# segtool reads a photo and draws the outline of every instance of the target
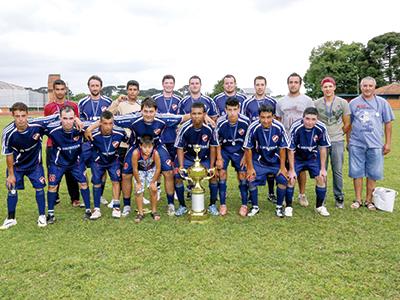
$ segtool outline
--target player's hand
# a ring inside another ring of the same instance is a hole
[[[217,169],[222,169],[223,167],[223,160],[221,159],[217,159],[215,165]]]
[[[129,98],[125,95],[120,95],[117,99],[118,103],[119,102],[127,101],[128,99]]]
[[[248,168],[246,176],[247,180],[251,181],[255,179],[256,175],[255,169],[253,168],[249,169]]]
[[[389,144],[384,144],[383,149],[383,155],[384,155],[388,154],[391,150],[391,148]]]
[[[327,172],[325,168],[321,168],[320,173],[320,175],[325,181],[327,177]]]
[[[209,125],[214,128],[216,127],[216,124],[206,113],[205,118],[204,120],[207,125]]]
[[[243,156],[240,162],[240,166],[243,170],[246,166],[246,161],[245,156]]]
[[[14,175],[9,175],[6,180],[6,185],[9,190],[13,189],[14,188],[15,188],[16,183],[16,179]]]
[[[278,175],[281,174],[287,179],[289,178],[288,172],[286,168],[280,168],[278,174]]]
[[[93,141],[92,131],[89,127],[87,130],[86,128],[84,135],[87,140],[92,141]]]
[[[142,184],[141,183],[137,183],[135,186],[135,193],[138,194],[141,192],[142,188]]]
[[[82,131],[84,127],[84,123],[77,117],[76,116],[74,121],[76,128],[80,131]]]
[[[288,172],[288,176],[291,181],[295,181],[297,177],[297,176],[294,170],[289,170]]]
[[[152,189],[157,189],[157,185],[156,182],[151,182],[149,186],[151,190]]]

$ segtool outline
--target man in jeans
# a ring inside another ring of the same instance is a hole
[[[336,207],[341,209],[344,208],[343,178],[342,173],[344,154],[344,135],[350,130],[350,112],[349,105],[347,101],[335,95],[336,83],[332,77],[325,77],[321,82],[321,88],[324,96],[314,102],[319,114],[319,120],[325,124],[331,141],[331,146],[328,150],[327,165],[330,157],[333,177],[333,189]]]

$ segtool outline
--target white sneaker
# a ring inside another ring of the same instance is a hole
[[[16,219],[8,219],[6,218],[2,226],[0,226],[0,230],[5,230],[10,228],[11,227],[16,225],[17,223]]]
[[[112,215],[113,218],[119,218],[121,217],[121,213],[120,208],[113,208]]]
[[[252,217],[259,213],[260,210],[258,206],[253,206],[249,213],[247,215],[248,217]]]
[[[100,209],[97,208],[96,207],[90,217],[90,220],[96,220],[100,218],[101,217],[101,213]]]
[[[146,205],[150,204],[150,201],[147,199],[143,197],[143,204]]]
[[[178,200],[178,197],[175,191],[174,193],[174,200],[178,201],[176,200]]]
[[[40,227],[46,227],[47,225],[47,219],[45,215],[39,215],[37,222],[37,225]]]
[[[293,208],[291,207],[286,207],[284,213],[286,217],[292,217],[293,215]]]
[[[322,216],[326,216],[324,217],[330,216],[330,214],[327,210],[325,206],[321,206],[315,209],[317,213],[318,213]]]
[[[175,208],[173,204],[168,204],[167,213],[168,216],[174,216],[175,214]]]
[[[158,187],[157,196],[157,201],[160,201],[161,199],[161,186]]]
[[[108,204],[108,201],[106,199],[106,197],[105,199],[102,195],[100,199],[101,204],[106,205]]]
[[[298,199],[300,206],[304,207],[308,207],[309,203],[306,195],[304,194],[299,194]]]
[[[129,206],[124,206],[122,214],[122,217],[127,217],[131,212],[131,207]]]
[[[112,199],[109,204],[106,206],[109,208],[113,208],[114,202]]]

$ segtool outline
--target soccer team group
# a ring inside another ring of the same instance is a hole
[[[276,217],[292,217],[294,189],[297,180],[299,187],[299,204],[305,207],[309,204],[305,192],[307,173],[315,180],[315,211],[322,216],[330,216],[325,204],[327,185],[327,165],[330,157],[333,173],[333,191],[336,208],[344,208],[343,180],[342,171],[346,138],[349,152],[349,175],[354,181],[355,199],[351,206],[354,210],[364,205],[370,210],[376,209],[371,198],[376,181],[383,178],[383,156],[391,151],[391,124],[394,116],[388,101],[375,95],[376,81],[371,77],[365,77],[360,84],[362,93],[349,103],[335,94],[336,83],[332,77],[324,77],[321,82],[323,97],[314,101],[300,92],[302,77],[294,72],[287,78],[288,94],[278,101],[266,95],[267,82],[265,77],[257,76],[254,80],[255,95],[249,98],[238,92],[234,75],[226,75],[223,80],[224,91],[213,99],[201,93],[201,78],[193,75],[189,80],[189,94],[182,99],[174,93],[175,79],[172,75],[165,75],[162,80],[163,92],[138,102],[139,83],[133,79],[127,83],[127,95],[121,95],[114,101],[101,95],[102,79],[92,75],[87,82],[90,94],[77,103],[66,100],[67,87],[64,81],[56,80],[53,85],[54,99],[45,106],[43,118],[28,118],[28,107],[22,102],[13,103],[11,110],[14,121],[4,128],[2,138],[2,152],[6,157],[6,175],[8,215],[0,229],[7,229],[17,224],[16,211],[19,190],[24,189],[24,176],[28,177],[34,189],[39,212],[37,223],[40,228],[55,223],[55,205],[60,202],[58,190],[64,174],[72,206],[85,208],[84,219],[95,220],[101,217],[101,203],[112,209],[112,218],[128,217],[131,212],[132,190],[138,211],[133,220],[138,223],[144,219],[144,203],[150,204],[152,218],[156,221],[161,220],[157,205],[160,198],[160,183],[163,176],[169,216],[184,216],[188,211],[185,201],[185,192],[190,193],[190,186],[185,188],[183,178],[186,169],[193,165],[196,154],[193,146],[200,146],[199,158],[206,169],[216,168],[216,175],[209,182],[210,203],[207,211],[212,215],[226,215],[228,211],[226,200],[227,188],[227,171],[229,163],[236,170],[241,202],[239,213],[242,217],[254,217],[260,210],[258,199],[258,186],[268,185],[267,199],[276,204]],[[48,180],[47,199],[47,217],[45,194],[46,179],[42,162],[42,138],[45,134],[48,138],[46,149],[46,160]],[[111,182],[113,199],[108,203],[103,196],[107,174]],[[90,167],[94,210],[91,209],[91,198],[86,170]],[[362,200],[363,178],[366,178],[366,198]],[[145,188],[149,191],[150,201],[144,198]],[[122,192],[123,206],[119,201]],[[178,208],[173,202],[178,199]]]

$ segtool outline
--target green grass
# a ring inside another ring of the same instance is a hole
[[[134,223],[132,215],[128,219],[113,220],[109,209],[102,208],[103,217],[94,223],[82,221],[83,209],[70,207],[64,183],[62,190],[62,203],[56,207],[57,223],[41,229],[36,226],[37,213],[34,191],[26,180],[26,190],[20,192],[17,214],[18,225],[9,230],[0,232],[0,299],[78,298],[121,299],[157,299],[204,299],[292,298],[303,299],[318,298],[339,299],[357,298],[378,299],[400,299],[400,217],[399,213],[400,205],[397,200],[394,213],[370,212],[364,208],[352,212],[349,207],[354,195],[350,178],[345,177],[346,209],[341,211],[334,209],[332,190],[328,191],[328,208],[331,213],[331,218],[323,218],[315,214],[312,207],[314,203],[313,181],[308,180],[307,187],[311,204],[309,208],[300,208],[296,202],[293,219],[279,219],[275,217],[273,205],[265,200],[266,190],[261,188],[261,213],[254,218],[242,219],[237,214],[240,202],[235,176],[231,170],[229,176],[228,201],[229,215],[225,217],[212,217],[206,224],[189,224],[186,218],[168,217],[165,213],[165,196],[162,205],[162,219],[157,224],[148,217],[139,225]],[[400,158],[399,136],[400,132],[400,123],[397,119],[394,124],[392,153],[385,159],[385,179],[377,185],[399,189],[400,170],[396,163]],[[0,205],[0,216],[6,216],[6,189],[2,183],[0,190],[3,199]],[[2,117],[0,127],[4,127],[11,119]],[[1,175],[5,170],[5,161],[3,156],[1,160]],[[110,200],[111,194],[109,185],[105,194]],[[347,161],[343,172],[347,174]],[[395,114],[400,119],[400,111]]]

